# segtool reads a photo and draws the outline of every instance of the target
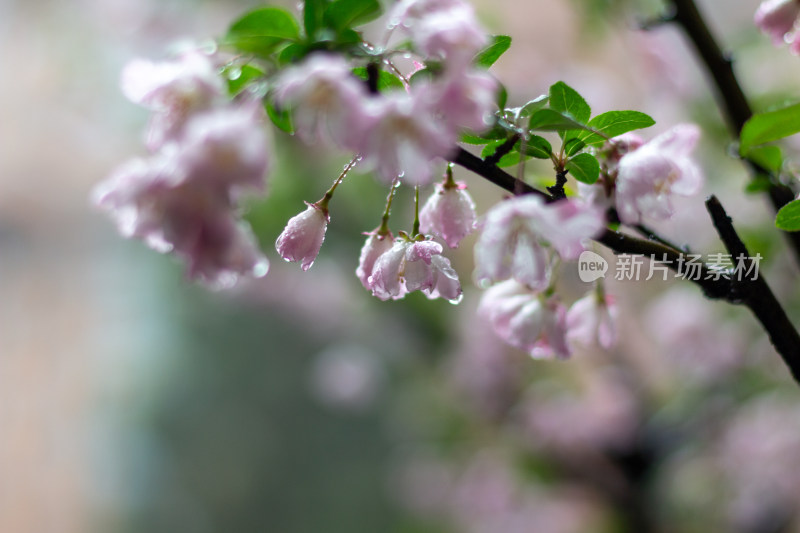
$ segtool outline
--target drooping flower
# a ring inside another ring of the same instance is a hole
[[[424,233],[440,236],[452,248],[456,248],[462,239],[474,230],[477,216],[474,203],[467,191],[464,183],[457,183],[453,182],[452,185],[445,183],[436,183],[436,190],[424,205],[420,212],[420,230]]]
[[[575,259],[584,249],[584,241],[594,237],[604,226],[603,213],[592,206],[568,199],[546,204],[541,197],[533,195],[524,195],[501,202],[492,208],[486,215],[481,234],[475,248],[475,259],[478,279],[484,281],[500,281],[512,277],[521,283],[538,290],[544,289],[549,282],[550,262],[544,244],[551,245],[564,259]]]
[[[639,223],[644,215],[657,219],[669,218],[674,213],[670,195],[675,194],[689,196],[698,192],[702,185],[703,179],[701,171],[690,157],[700,135],[699,127],[691,124],[680,124],[638,148],[627,153],[619,160],[616,179],[616,205],[621,221],[630,224]]]
[[[594,291],[573,303],[567,312],[566,319],[567,331],[567,339],[570,343],[589,347],[598,346],[607,350],[614,346],[616,342],[616,328],[615,323],[617,315],[617,307],[613,298],[607,295],[600,295]]]
[[[394,240],[390,232],[382,234],[379,229],[369,233],[366,241],[360,253],[359,264],[356,271],[357,276],[365,288],[371,290],[368,278],[372,275],[375,263],[380,256],[387,252],[394,246]]]
[[[352,68],[341,56],[316,53],[300,64],[286,69],[276,83],[276,101],[279,105],[291,108],[295,127],[299,134],[308,142],[322,140],[344,148],[357,150],[358,145],[374,118],[367,110],[367,102],[369,98],[365,84],[352,75]]]
[[[754,17],[755,24],[761,31],[771,36],[775,47],[787,43],[787,35],[791,43],[791,48],[794,53],[800,52],[800,42],[796,39],[795,25],[800,14],[800,0],[765,0],[759,6]]]
[[[122,236],[142,239],[150,247],[162,253],[173,252],[186,262],[189,277],[219,288],[233,285],[240,275],[262,276],[267,272],[268,262],[259,250],[249,227],[239,219],[229,195],[196,179],[182,166],[174,150],[163,150],[149,159],[136,159],[121,166],[105,181],[99,184],[93,191],[94,202],[114,218]]]
[[[433,241],[410,241],[398,238],[391,249],[381,255],[375,262],[372,273],[368,280],[368,284],[374,295],[382,300],[403,298],[406,293],[420,290],[429,298],[442,298],[452,301],[459,301],[462,291],[457,274],[452,268],[448,259],[440,255],[443,250],[441,245]]]
[[[489,126],[491,117],[497,106],[496,101],[496,95],[498,87],[497,81],[487,72],[474,69],[463,69],[453,68],[446,71],[441,79],[437,80],[434,94],[436,99],[434,106],[451,129],[458,131],[465,129],[475,132],[482,132]]]
[[[404,184],[423,186],[429,184],[433,176],[432,162],[438,158],[446,158],[453,152],[457,138],[456,133],[448,129],[441,121],[434,119],[434,112],[431,106],[433,99],[429,93],[432,89],[427,83],[412,89],[410,93],[398,92],[390,92],[377,99],[370,100],[370,111],[375,119],[359,146],[354,147],[355,151],[363,155],[365,164],[371,165],[386,184],[390,184],[399,177]]]
[[[211,58],[207,55],[197,51],[183,53],[177,60],[157,63],[141,59],[134,60],[124,68],[121,78],[121,89],[128,99],[153,111],[146,136],[146,145],[152,150],[157,149],[166,142],[177,139],[185,123],[194,113],[209,109],[223,97],[223,83]]]
[[[292,262],[301,262],[301,268],[306,271],[312,266],[318,255],[326,233],[329,217],[328,210],[315,204],[307,204],[307,210],[291,218],[283,231],[276,240],[276,249],[284,260]]]
[[[554,297],[547,297],[512,279],[497,284],[486,290],[479,305],[478,313],[488,320],[494,331],[502,340],[510,345],[527,352],[534,358],[555,358],[564,359],[570,357],[570,350],[566,340],[567,327],[565,307]]]

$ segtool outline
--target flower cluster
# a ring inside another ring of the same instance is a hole
[[[268,267],[267,259],[260,252],[251,231],[238,214],[238,202],[244,193],[263,191],[265,174],[269,166],[266,135],[260,119],[260,106],[249,103],[232,104],[223,96],[221,80],[210,56],[194,51],[185,53],[175,61],[159,63],[137,60],[128,65],[122,76],[122,91],[133,101],[150,109],[152,114],[146,137],[150,155],[123,164],[104,182],[98,185],[93,192],[95,202],[115,219],[119,230],[124,236],[142,239],[152,248],[161,252],[173,252],[186,260],[189,276],[213,286],[230,286],[241,275],[264,275]]]

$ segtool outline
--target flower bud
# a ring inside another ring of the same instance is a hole
[[[327,211],[314,204],[308,204],[307,210],[289,219],[286,227],[276,240],[276,249],[284,260],[292,262],[301,262],[301,268],[306,271],[311,267],[319,253],[326,231],[329,218]]]

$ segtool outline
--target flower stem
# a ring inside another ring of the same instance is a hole
[[[356,154],[344,168],[342,172],[335,181],[322,198],[314,204],[317,208],[321,209],[324,213],[328,213],[328,206],[329,202],[332,197],[335,190],[349,172],[362,158],[361,154]]]

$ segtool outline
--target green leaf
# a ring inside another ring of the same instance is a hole
[[[402,81],[396,76],[385,71],[381,70],[378,75],[378,80],[377,87],[379,91],[394,89],[404,90],[405,87]],[[352,70],[353,74],[361,79],[366,81],[368,78],[367,69],[364,67],[357,67]]]
[[[502,156],[496,164],[499,167],[507,167],[519,163],[521,158],[518,150],[520,145],[517,143],[512,151]],[[493,155],[499,147],[505,143],[507,139],[503,139],[493,141],[482,149],[481,153],[481,157],[485,159],[486,158]],[[530,156],[526,154],[526,159],[530,158]]]
[[[745,186],[745,194],[754,194],[766,192],[772,187],[772,183],[770,179],[763,174],[759,174]]]
[[[504,140],[509,136],[509,130],[498,123],[495,123],[492,127],[483,132],[478,134],[472,133],[466,133],[462,135],[461,142],[477,145],[483,145],[495,140],[501,139]]]
[[[600,167],[599,163],[595,157],[588,153],[581,153],[571,159],[567,162],[565,167],[574,178],[579,181],[588,184],[593,184],[598,180],[600,172]]]
[[[541,109],[547,104],[549,97],[548,95],[540,95],[540,96],[528,102],[521,107],[518,114],[519,117],[527,117],[531,115],[540,109]]]
[[[474,60],[475,65],[487,69],[497,61],[510,47],[512,40],[510,36],[502,35],[496,35],[492,37],[492,42],[486,47],[477,53]]]
[[[228,44],[232,45],[243,51],[250,52],[262,56],[267,56],[273,52],[277,46],[287,41],[296,41],[300,37],[298,23],[290,13],[284,9],[272,7],[266,7],[249,12],[232,24],[224,40]]]
[[[428,81],[432,80],[434,76],[432,71],[428,68],[424,68],[414,72],[409,79],[409,83],[412,87],[422,81],[428,80]]]
[[[372,20],[381,15],[382,11],[380,3],[376,0],[335,0],[326,9],[324,15],[324,19],[327,25],[338,32],[342,30],[351,28],[363,24]]]
[[[540,159],[550,159],[552,152],[552,148],[549,142],[544,137],[533,135],[526,141],[525,153],[530,156]],[[521,143],[517,145],[517,150],[521,149]]]
[[[571,130],[587,129],[587,126],[577,121],[572,117],[562,112],[552,109],[540,109],[531,116],[528,126],[531,131],[550,131],[565,132]]]
[[[503,84],[498,84],[499,88],[497,94],[497,105],[500,110],[504,110],[507,102],[508,94],[506,88]]]
[[[585,143],[577,137],[572,137],[567,139],[564,143],[564,151],[567,156],[570,157],[576,154],[581,151],[585,147]]]
[[[655,120],[646,114],[636,111],[610,111],[596,116],[589,121],[587,125],[595,131],[594,133],[588,131],[581,133],[577,138],[581,140],[588,146],[596,145],[604,143],[607,139],[638,129],[646,128],[655,124]]]
[[[740,134],[740,154],[746,157],[751,147],[781,139],[800,132],[800,104],[796,104],[777,110],[753,115],[744,125]]]
[[[778,211],[775,223],[777,228],[787,231],[796,231],[800,230],[800,200],[794,200],[785,205]]]
[[[278,58],[279,64],[284,65],[298,62],[313,50],[308,45],[297,43],[291,43],[280,51]]]
[[[274,125],[286,133],[293,134],[294,130],[290,112],[288,109],[279,109],[270,101],[266,101],[264,105],[267,114]]]
[[[262,70],[251,65],[247,64],[245,65],[233,65],[225,69],[224,73],[227,79],[229,94],[234,95],[238,94],[250,81],[263,77],[265,74]]]
[[[765,146],[755,147],[749,150],[746,158],[769,172],[778,172],[782,169],[783,159],[780,147],[773,145],[769,145]]]
[[[316,40],[316,35],[318,31],[323,25],[323,16],[325,9],[329,3],[329,0],[304,0],[303,16],[306,35],[309,41]]]
[[[549,100],[550,108],[569,115],[579,122],[586,123],[591,118],[591,108],[579,93],[564,83],[559,81],[551,86],[549,90]]]

